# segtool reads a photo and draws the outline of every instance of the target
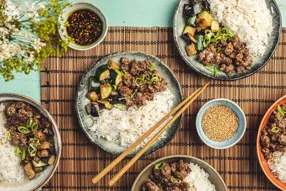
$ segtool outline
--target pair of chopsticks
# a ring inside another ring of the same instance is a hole
[[[168,128],[195,100],[204,90],[210,83],[211,82],[208,82],[201,88],[195,91],[192,95],[187,98],[182,102],[162,119],[155,125],[151,128],[134,143],[111,163],[103,170],[96,176],[92,179],[92,183],[95,184],[102,178],[120,162],[131,152],[146,138],[151,134],[161,125],[167,120],[174,114],[175,114],[172,118],[154,137],[135,155],[117,174],[108,182],[109,186],[113,186],[130,167],[147,151],[150,147]]]

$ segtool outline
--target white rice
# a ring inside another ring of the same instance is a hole
[[[191,172],[184,180],[186,182],[190,184],[190,188],[189,191],[216,191],[215,185],[210,182],[208,178],[209,178],[209,174],[204,171],[199,165],[192,163],[190,163],[189,166],[192,171]]]
[[[2,104],[0,104],[0,181],[5,181],[9,183],[20,183],[24,181],[24,178],[25,174],[23,168],[20,164],[21,160],[14,152],[15,148],[7,141],[7,136],[8,132],[4,126],[6,120],[5,119],[3,111],[4,111],[5,106]]]
[[[272,172],[278,179],[284,183],[286,183],[286,152],[279,152],[277,151],[273,153],[273,159],[272,157],[269,161],[268,159],[268,165]]]
[[[172,110],[173,102],[174,95],[168,90],[155,94],[154,101],[147,101],[147,105],[139,108],[134,106],[127,109],[129,110],[121,110],[117,108],[114,108],[110,110],[104,109],[100,110],[100,117],[95,121],[93,126],[90,127],[90,131],[98,138],[103,138],[109,141],[114,142],[124,147],[128,147],[138,139],[168,113]],[[140,146],[145,145],[156,132],[154,132],[142,142]],[[165,136],[163,134],[159,139]]]
[[[266,49],[269,42],[269,37],[273,30],[272,23],[272,19],[270,11],[267,7],[265,0],[209,0],[211,6],[211,10],[216,17],[221,22],[227,27],[231,29],[235,34],[237,34],[242,41],[245,42],[250,51],[256,56],[260,56],[263,55]]]

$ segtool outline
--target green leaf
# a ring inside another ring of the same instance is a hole
[[[282,116],[284,117],[286,113],[281,107],[282,106],[278,105],[277,109],[281,115]]]

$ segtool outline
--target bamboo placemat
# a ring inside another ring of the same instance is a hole
[[[271,104],[286,93],[285,79],[286,69],[285,61],[286,29],[283,31],[279,47],[269,63],[258,73],[246,79],[233,82],[212,81],[212,83],[188,110],[184,118],[180,129],[171,143],[152,154],[142,157],[120,180],[116,185],[110,188],[107,183],[129,159],[126,159],[96,185],[92,185],[91,179],[108,164],[113,160],[113,156],[103,151],[88,140],[79,126],[75,113],[74,105],[77,86],[84,72],[95,62],[100,58],[108,54],[119,51],[142,51],[157,56],[172,69],[179,80],[185,97],[189,95],[207,81],[207,79],[191,71],[180,57],[173,41],[172,28],[157,28],[111,27],[105,40],[100,46],[88,51],[75,51],[71,50],[61,58],[50,58],[43,67],[41,74],[42,105],[52,113],[59,126],[63,142],[63,152],[59,167],[49,184],[45,186],[43,190],[111,190],[115,191],[122,190],[130,190],[133,182],[140,171],[151,162],[160,157],[177,154],[191,155],[203,159],[214,167],[221,175],[230,191],[247,190],[258,190],[262,191],[277,190],[267,179],[260,168],[257,158],[255,145],[258,126],[262,117]],[[202,143],[195,129],[195,116],[201,106],[208,101],[215,98],[228,98],[233,100],[241,106],[247,117],[247,130],[242,140],[234,147],[224,150],[218,150],[212,149]]]

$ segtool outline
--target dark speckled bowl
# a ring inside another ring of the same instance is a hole
[[[80,82],[76,96],[76,111],[79,121],[79,123],[89,140],[111,154],[117,155],[123,152],[126,148],[119,145],[113,142],[110,142],[104,139],[100,138],[99,139],[92,135],[88,128],[91,124],[93,122],[89,115],[85,112],[85,105],[89,103],[89,101],[86,97],[88,90],[88,81],[89,77],[94,75],[98,67],[107,63],[111,58],[114,60],[119,62],[120,58],[124,56],[131,60],[135,58],[138,60],[144,60],[149,59],[154,63],[156,68],[159,72],[166,80],[168,85],[168,89],[175,95],[174,106],[178,105],[182,100],[182,93],[181,88],[178,81],[172,71],[160,60],[156,57],[139,52],[117,52],[119,53],[114,53],[107,56],[92,65],[89,70],[85,73]],[[182,116],[172,124],[166,132],[166,138],[163,138],[154,143],[146,152],[145,154],[149,154],[153,152],[167,144],[175,136],[176,132],[179,127]],[[130,157],[136,154],[138,150],[134,150],[129,156]]]
[[[273,0],[266,0],[267,6],[271,11],[272,15],[273,27],[273,31],[270,37],[270,42],[267,49],[265,53],[262,57],[256,58],[254,60],[253,66],[248,70],[243,73],[236,73],[230,76],[226,75],[225,73],[220,71],[216,77],[214,76],[212,72],[206,69],[198,60],[196,56],[189,57],[186,52],[185,48],[188,44],[180,37],[185,26],[185,19],[183,16],[183,8],[184,4],[188,4],[190,0],[179,0],[179,4],[174,16],[173,26],[174,36],[175,43],[181,56],[186,63],[194,70],[199,73],[203,75],[217,80],[232,81],[241,79],[252,75],[257,72],[266,65],[275,51],[279,42],[280,35],[281,31],[281,15],[277,3]]]

